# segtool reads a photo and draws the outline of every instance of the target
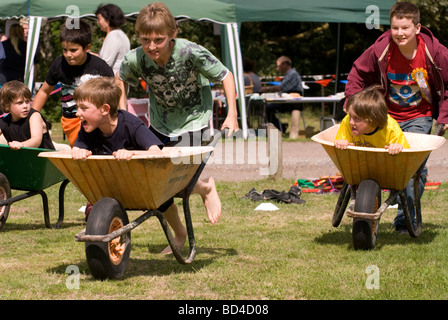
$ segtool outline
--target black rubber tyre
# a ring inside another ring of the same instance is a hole
[[[131,234],[129,232],[124,235],[116,238],[106,243],[102,242],[86,242],[85,248],[88,266],[92,276],[96,279],[103,280],[107,278],[112,279],[117,279],[122,278],[128,266],[131,247]],[[115,199],[106,197],[101,199],[93,206],[88,218],[86,230],[86,235],[106,235],[128,224],[129,222],[127,214],[121,204]]]
[[[356,193],[355,208],[354,207],[355,212],[366,213],[375,213],[381,204],[381,189],[375,180],[368,179],[361,182]],[[379,219],[375,220],[368,220],[353,218],[353,226],[352,235],[353,245],[356,250],[369,250],[374,248],[379,224]]]
[[[10,185],[8,180],[4,174],[0,173],[0,200],[6,200],[10,198],[11,198],[11,192]],[[9,214],[10,209],[10,205],[0,206],[0,230],[2,229],[5,224]]]
[[[351,186],[348,185],[344,182],[339,195],[338,200],[333,216],[332,223],[333,227],[338,227],[341,221],[346,210],[351,197]]]

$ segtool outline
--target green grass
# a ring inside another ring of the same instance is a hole
[[[159,254],[168,243],[156,218],[151,218],[132,231],[132,248],[129,266],[123,279],[98,281],[91,276],[86,261],[84,243],[75,242],[74,235],[85,228],[84,213],[77,210],[87,202],[73,185],[69,184],[66,191],[66,213],[62,229],[47,229],[44,224],[41,199],[37,196],[12,204],[9,218],[0,233],[0,299],[25,300],[111,300],[142,300],[151,299],[174,300],[207,300],[252,299],[256,300],[349,299],[372,300],[395,299],[448,299],[448,259],[445,251],[448,246],[446,205],[448,183],[443,183],[439,190],[426,191],[422,199],[423,217],[423,231],[417,239],[397,235],[392,226],[397,209],[388,209],[382,217],[376,246],[372,251],[354,251],[351,240],[351,219],[345,215],[338,229],[331,226],[333,211],[337,201],[338,194],[303,194],[304,205],[276,203],[280,210],[267,212],[254,210],[258,204],[242,198],[253,187],[260,191],[267,189],[288,190],[294,180],[266,180],[236,183],[219,181],[217,185],[223,206],[223,214],[216,226],[209,223],[199,196],[192,196],[190,203],[198,254],[191,265],[181,265],[173,257]],[[52,224],[56,222],[58,206],[57,195],[59,184],[45,190],[49,196]],[[66,271],[73,266],[80,270],[79,289],[69,289],[67,285],[74,276]],[[369,289],[371,274],[368,268],[373,266],[378,276],[378,289]],[[62,137],[59,124],[53,126],[53,138],[61,143]],[[137,218],[142,212],[128,212],[130,220]]]
[[[424,225],[420,237],[398,236],[391,226],[396,210],[390,209],[382,216],[376,247],[371,251],[354,251],[351,241],[351,219],[345,216],[338,228],[330,226],[337,194],[303,194],[305,205],[275,203],[281,210],[271,212],[253,211],[259,203],[240,198],[254,186],[259,190],[269,189],[288,190],[292,180],[263,180],[255,182],[233,183],[217,183],[223,206],[222,219],[215,225],[209,224],[199,196],[193,196],[191,200],[193,222],[198,251],[196,258],[191,265],[180,265],[173,257],[160,254],[167,242],[158,221],[153,217],[132,231],[132,247],[130,264],[123,280],[96,281],[91,275],[87,266],[83,244],[74,241],[74,235],[85,227],[84,214],[77,209],[86,203],[84,197],[70,184],[67,189],[67,212],[62,230],[48,229],[44,227],[40,198],[32,198],[12,204],[9,220],[0,232],[0,299],[158,299],[167,300],[254,299],[285,300],[310,299],[448,299],[448,281],[446,248],[448,244],[447,230],[448,218],[443,213],[447,200],[446,183],[437,191],[426,191],[422,201]],[[66,283],[69,275],[66,271],[71,264],[80,269],[79,289],[68,289]],[[369,289],[365,286],[369,276],[365,269],[373,265],[379,271],[379,289]],[[54,224],[57,211],[57,185],[47,189],[51,204],[50,210]],[[135,219],[141,212],[129,212],[130,219]]]

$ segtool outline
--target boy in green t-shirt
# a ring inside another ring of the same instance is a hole
[[[148,84],[150,99],[150,128],[166,146],[188,146],[201,145],[203,132],[207,130],[213,104],[210,86],[210,81],[222,81],[228,107],[228,114],[221,129],[228,128],[230,134],[238,130],[235,90],[235,85],[232,73],[214,56],[205,48],[187,40],[175,38],[177,34],[177,26],[174,18],[168,9],[163,3],[155,2],[143,8],[139,13],[135,26],[141,46],[127,53],[121,65],[120,70],[116,78],[118,83],[122,88],[123,94],[120,107],[127,109],[126,94],[129,84],[136,86],[141,78]],[[221,215],[221,204],[213,177],[206,179],[198,179],[192,193],[199,193],[203,200],[210,223],[216,223]],[[181,238],[176,236],[177,246],[182,247],[185,241],[185,237]],[[168,221],[170,215],[165,214]],[[177,216],[177,211],[172,216]]]

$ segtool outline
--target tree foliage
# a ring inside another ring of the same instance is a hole
[[[295,68],[303,75],[325,75],[334,74],[336,70],[336,53],[337,23],[286,22],[252,22],[240,24],[240,31],[241,48],[243,57],[248,57],[256,62],[256,72],[262,76],[277,76],[276,59],[282,55],[288,55],[292,60]],[[342,55],[340,59],[340,74],[347,74],[356,58],[373,43],[380,34],[389,28],[388,26],[370,30],[363,24],[347,23],[342,25]],[[420,8],[422,25],[427,26],[443,45],[448,43],[448,2],[432,0],[410,0]],[[47,21],[42,28],[39,51],[40,58],[36,80],[42,82],[51,63],[57,56],[62,54],[59,38],[60,25],[64,20],[57,19]],[[212,22],[179,21],[179,30],[178,37],[185,38],[202,45],[221,59],[221,39]],[[56,94],[49,99],[43,113],[54,122],[60,117],[60,96]],[[89,19],[93,29],[92,46],[91,51],[98,53],[105,35],[96,24],[96,19]],[[135,19],[129,18],[127,22],[122,28],[131,41],[131,49],[139,46],[138,40],[134,30]],[[145,91],[140,87],[131,88],[130,96],[139,97],[146,95]],[[320,85],[313,89],[319,90],[310,94],[320,94]],[[0,27],[4,27],[4,21],[0,21]]]

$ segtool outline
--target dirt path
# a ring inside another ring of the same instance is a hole
[[[211,157],[204,170],[203,175],[208,176],[212,176],[218,181],[238,181],[259,180],[266,177],[265,173],[267,169],[266,161],[268,160],[266,156],[257,157],[254,162],[255,151],[248,152],[247,142],[244,151],[235,152],[235,149],[229,148],[224,144],[218,143],[216,147],[217,156],[221,152],[222,157]],[[313,179],[321,176],[338,173],[333,163],[320,144],[313,142],[283,142],[283,177],[290,179]],[[448,143],[446,143],[440,148],[432,152],[427,164],[429,173],[428,180],[436,182],[441,182],[448,181]],[[241,163],[237,163],[235,154],[240,154],[244,153],[244,160],[238,159]]]

